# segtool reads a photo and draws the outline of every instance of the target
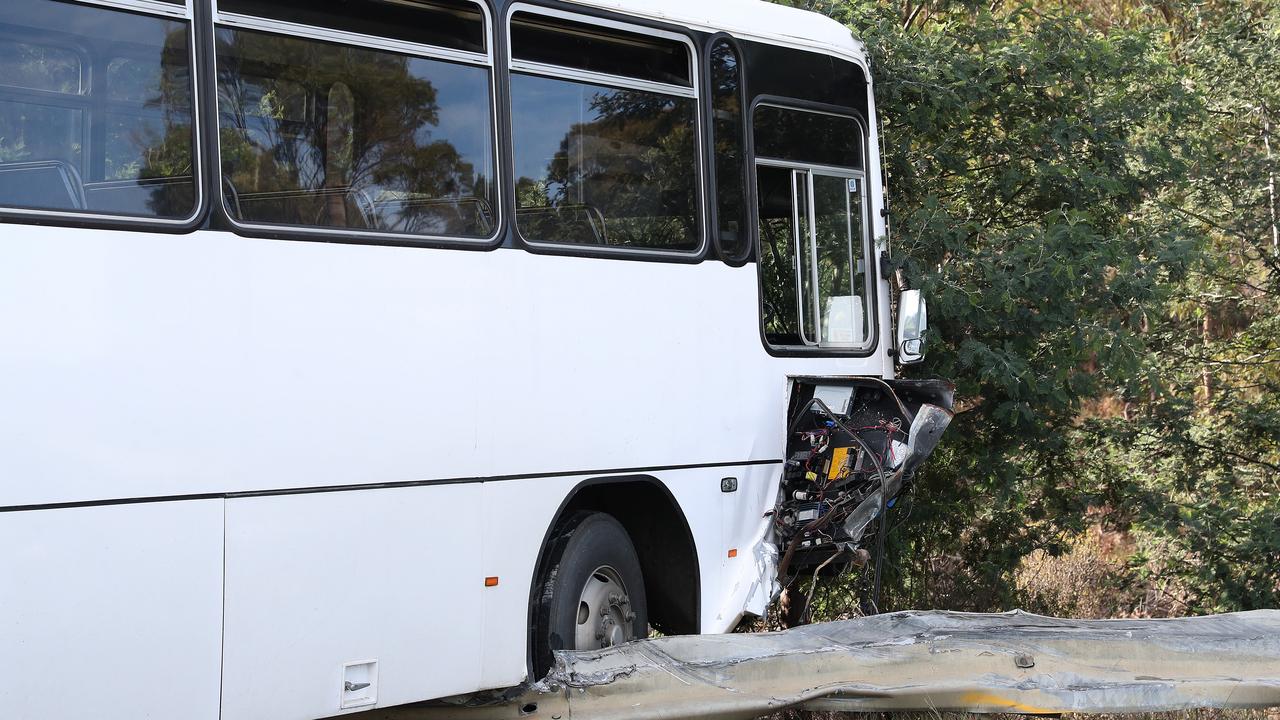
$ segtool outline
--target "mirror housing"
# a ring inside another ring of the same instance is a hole
[[[900,293],[897,327],[897,360],[900,364],[907,365],[921,362],[925,356],[924,338],[927,327],[927,307],[925,299],[920,290],[905,290]]]

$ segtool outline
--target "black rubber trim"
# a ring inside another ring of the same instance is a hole
[[[632,475],[640,473],[695,469],[758,466],[782,464],[782,459],[659,466],[632,468],[568,471],[482,477],[473,477],[363,484],[287,488],[253,491],[203,493],[180,495],[139,497],[10,506],[0,507],[0,513],[155,503],[300,495],[423,487],[430,486],[501,482],[555,477]],[[613,480],[611,476],[602,480]]]
[[[754,257],[755,239],[754,230],[756,214],[752,207],[758,203],[756,197],[754,163],[751,150],[750,125],[746,116],[750,102],[744,49],[735,37],[725,32],[718,32],[705,39],[701,51],[703,95],[701,111],[704,128],[703,150],[706,155],[706,190],[705,213],[708,223],[707,237],[711,239],[717,256],[724,263],[734,268],[746,266]],[[741,174],[744,206],[747,222],[743,230],[746,234],[745,248],[737,255],[725,252],[719,236],[719,181],[715,152],[713,75],[712,70],[712,53],[717,43],[726,43],[737,57],[742,136],[742,156],[739,170]]]

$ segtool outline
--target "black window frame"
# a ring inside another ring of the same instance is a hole
[[[732,267],[743,267],[757,258],[758,226],[755,209],[757,193],[752,131],[749,116],[751,106],[746,59],[742,44],[733,36],[725,32],[718,32],[705,38],[703,53],[703,85],[706,89],[702,112],[705,117],[707,162],[705,211],[708,222],[708,232],[719,260]],[[720,220],[719,173],[716,165],[715,104],[712,54],[719,43],[727,43],[737,57],[739,103],[742,114],[741,122],[742,134],[741,139],[742,157],[739,166],[746,224],[744,246],[741,252],[737,254],[727,252],[722,245],[720,237]]]
[[[504,10],[500,42],[504,100],[506,145],[504,155],[510,187],[507,204],[510,233],[515,247],[537,254],[697,264],[707,259],[713,246],[708,224],[708,196],[707,117],[704,107],[706,93],[704,52],[705,44],[695,32],[685,27],[657,22],[641,17],[552,1],[518,0],[507,5]],[[662,93],[680,86],[516,60],[511,47],[511,24],[513,16],[519,12],[540,15],[552,20],[559,18],[569,22],[641,34],[657,33],[686,45],[689,53],[691,88],[682,89],[693,93],[696,172],[694,206],[699,215],[695,222],[700,242],[694,250],[675,250],[597,245],[585,243],[552,243],[527,240],[516,221],[514,128],[511,104],[511,79],[514,74],[584,82],[595,82],[605,86]],[[532,65],[543,68],[544,72],[523,69]],[[551,74],[545,70],[556,70],[558,74]]]
[[[187,31],[189,74],[191,79],[192,179],[195,203],[187,217],[177,218],[152,217],[105,212],[27,208],[0,205],[0,222],[5,223],[149,231],[173,234],[185,234],[202,226],[211,205],[210,179],[205,156],[205,122],[203,46],[202,17],[199,5],[203,0],[184,0],[177,2],[170,0],[50,0],[73,6],[77,5],[185,23]],[[92,103],[91,92],[74,95],[85,103]]]
[[[214,131],[209,150],[212,155],[210,165],[216,181],[211,184],[216,201],[211,201],[212,225],[246,237],[379,246],[441,248],[488,251],[503,246],[509,225],[507,168],[503,166],[505,88],[501,87],[493,9],[487,0],[462,0],[480,9],[484,24],[485,53],[474,53],[317,26],[292,23],[256,16],[219,12],[216,0],[202,0],[208,5],[209,15],[203,25],[206,29],[202,45],[206,55],[214,102],[208,103],[204,119]],[[223,184],[219,115],[217,104],[217,32],[221,28],[278,34],[291,34],[318,42],[484,68],[489,76],[489,111],[494,165],[492,181],[496,194],[492,210],[495,216],[493,232],[485,238],[413,234],[351,228],[244,222],[236,219],[227,208]]]
[[[754,140],[755,136],[754,120],[758,106],[765,105],[804,112],[826,113],[851,118],[857,122],[861,131],[862,173],[865,199],[862,210],[864,226],[862,244],[866,265],[867,285],[869,294],[865,309],[868,327],[867,344],[863,347],[776,345],[770,342],[765,330],[764,301],[764,270],[758,229],[760,224],[758,194],[753,184],[750,212],[753,220],[755,239],[753,246],[758,294],[756,311],[758,332],[762,344],[768,354],[775,357],[794,358],[806,357],[865,358],[873,356],[881,351],[882,341],[880,323],[880,286],[882,281],[877,250],[873,209],[876,205],[871,189],[868,161],[871,155],[869,124],[860,109],[774,95],[758,95],[753,98],[746,116],[750,137],[749,150],[751,174],[755,178],[760,159],[767,161],[772,158],[757,156]],[[820,169],[822,165],[810,163],[814,167]]]

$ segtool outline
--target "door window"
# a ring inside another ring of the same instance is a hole
[[[856,173],[762,164],[759,168],[760,230],[765,336],[770,345],[845,348],[866,348],[872,339],[868,315],[869,282],[864,254],[863,181]]]
[[[753,111],[753,133],[757,158],[757,172],[763,331],[768,344],[773,347],[831,348],[857,350],[870,348],[876,340],[869,310],[874,278],[869,275],[864,248],[868,240],[865,206],[864,134],[860,122],[850,115],[762,104]]]
[[[812,236],[813,252],[810,267],[814,275],[812,299],[818,333],[818,345],[859,347],[864,345],[867,337],[862,289],[865,283],[862,276],[861,239],[861,205],[858,179],[809,172],[808,177],[811,188],[811,211],[815,221]]]

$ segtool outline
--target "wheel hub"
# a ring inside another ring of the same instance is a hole
[[[580,594],[578,609],[574,649],[581,650],[598,649],[622,644],[635,638],[634,627],[635,614],[632,609],[629,596],[618,572],[610,566],[600,566],[590,574]]]

